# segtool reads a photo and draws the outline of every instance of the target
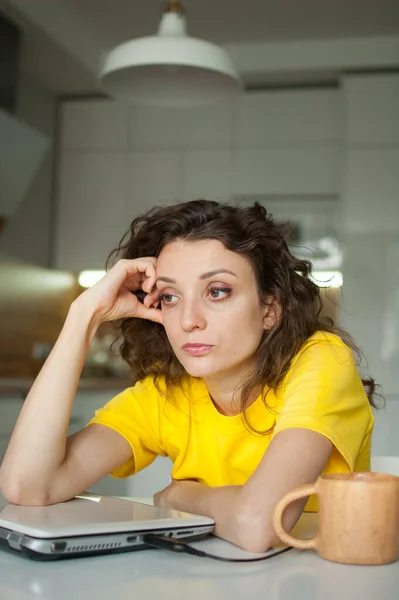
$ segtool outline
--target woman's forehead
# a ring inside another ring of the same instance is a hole
[[[199,272],[225,268],[230,270],[237,275],[253,270],[247,258],[237,253],[227,249],[219,240],[209,239],[196,241],[178,240],[168,243],[162,250],[157,261],[158,269],[178,270],[181,269]]]

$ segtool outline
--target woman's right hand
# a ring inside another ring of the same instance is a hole
[[[162,311],[155,307],[158,303],[157,293],[154,291],[156,279],[156,257],[144,257],[136,259],[122,259],[117,262],[98,283],[81,294],[74,303],[75,305],[88,307],[92,310],[99,322],[111,321],[123,318],[133,317],[151,320],[162,324]],[[147,293],[142,304],[133,292],[141,290]]]

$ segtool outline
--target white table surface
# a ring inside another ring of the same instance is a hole
[[[312,551],[291,551],[263,562],[247,563],[228,563],[165,551],[144,550],[122,554],[63,560],[44,563],[34,561],[0,550],[0,600],[136,600],[175,600],[179,598],[190,600],[258,600],[397,600],[399,596],[399,562],[384,566],[370,567],[341,565],[323,560]],[[231,556],[231,545],[213,537],[209,542],[199,542],[205,545],[204,550]],[[303,515],[298,530],[308,537],[315,529],[315,515]]]

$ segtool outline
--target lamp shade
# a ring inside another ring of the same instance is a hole
[[[220,47],[209,42],[187,36],[184,15],[174,12],[167,12],[162,17],[157,35],[140,38],[123,43],[110,51],[106,58],[100,75],[103,89],[114,98],[127,101],[151,106],[188,107],[207,105],[237,94],[241,89],[241,82],[226,51]]]

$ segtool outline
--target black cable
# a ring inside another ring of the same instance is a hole
[[[141,537],[145,543],[152,547],[160,549],[166,549],[173,552],[184,553],[201,557],[205,557],[227,562],[254,562],[268,559],[286,552],[293,549],[292,547],[287,547],[262,557],[247,559],[241,559],[229,558],[207,553],[191,546],[183,540],[160,536],[152,534],[146,534]]]

